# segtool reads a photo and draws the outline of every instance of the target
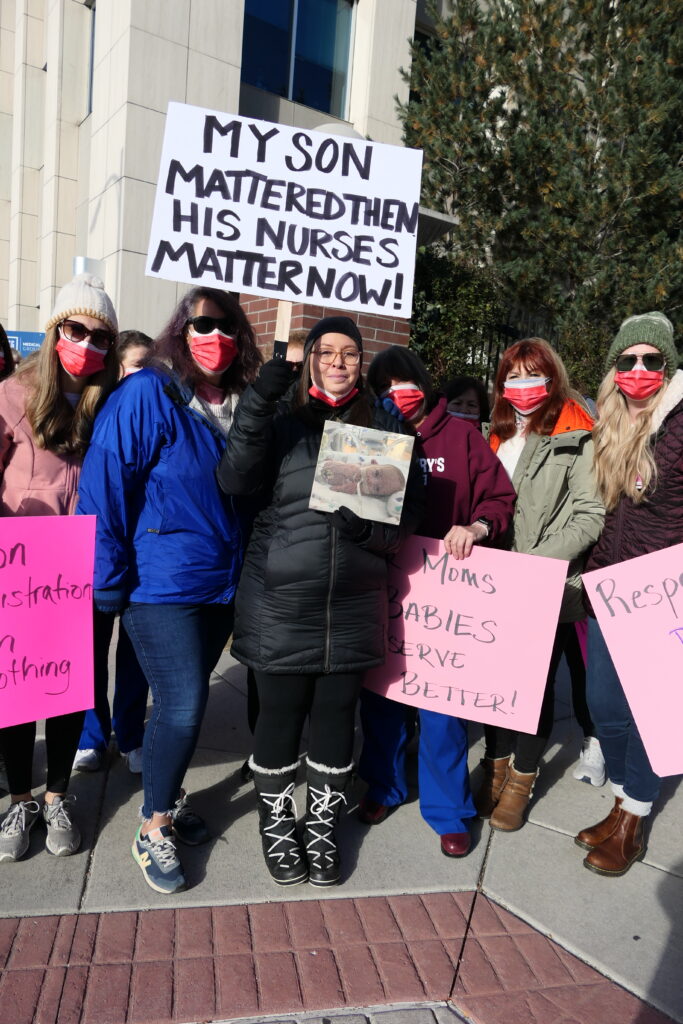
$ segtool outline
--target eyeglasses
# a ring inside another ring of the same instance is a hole
[[[223,334],[230,335],[234,335],[234,322],[230,317],[216,318],[202,315],[189,318],[186,323],[186,326],[192,326],[197,334],[206,335],[212,333],[214,329],[218,329]]]
[[[619,356],[616,360],[616,368],[618,372],[628,372],[633,370],[640,361],[645,370],[655,372],[663,370],[666,364],[665,358],[662,354],[658,353],[647,353],[641,356],[634,354],[627,354]]]
[[[313,350],[313,354],[318,358],[323,365],[329,365],[335,362],[337,358],[341,357],[344,363],[350,366],[354,366],[359,364],[361,357],[359,350],[355,348],[338,352],[331,349],[323,348]]]
[[[69,320],[66,320],[59,325],[60,331],[65,339],[78,343],[81,343],[89,339],[93,346],[102,350],[107,350],[112,346],[114,339],[114,333],[105,329],[98,329],[90,330],[84,325],[78,322]]]

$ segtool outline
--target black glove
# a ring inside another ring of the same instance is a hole
[[[329,514],[332,526],[344,537],[354,542],[359,543],[369,538],[372,528],[372,523],[358,516],[349,508],[345,506],[341,507]]]
[[[263,364],[256,379],[253,383],[253,390],[266,401],[272,402],[284,396],[294,380],[296,375],[291,364],[280,359],[273,359]]]

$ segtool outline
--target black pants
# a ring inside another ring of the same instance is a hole
[[[47,778],[46,787],[49,792],[64,793],[67,789],[82,728],[85,712],[80,711],[51,718],[46,721]],[[32,769],[36,730],[36,722],[30,722],[0,729],[0,750],[5,760],[10,794],[22,794],[32,790]]]
[[[575,713],[585,735],[592,735],[592,724],[586,703],[585,690],[585,671],[574,623],[560,623],[556,631],[537,730],[535,734],[528,734],[489,725],[485,725],[486,757],[499,758],[515,753],[515,770],[524,773],[534,772],[538,767],[553,728],[555,707],[554,694],[555,677],[561,657],[569,645],[570,670],[572,682],[572,696]],[[572,646],[572,633],[575,640],[575,647]]]
[[[355,710],[362,679],[361,674],[301,675],[281,675],[255,672],[260,708],[255,728],[253,758],[258,767],[277,769],[295,763],[299,755],[300,740],[306,716],[310,715],[308,756],[310,760],[335,768],[343,768],[351,762],[353,749]]]

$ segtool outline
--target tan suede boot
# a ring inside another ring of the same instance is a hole
[[[475,807],[480,818],[489,818],[494,810],[507,777],[510,755],[500,758],[493,758],[485,757],[481,759],[480,763],[484,771],[484,778],[474,798]]]
[[[518,830],[523,826],[526,812],[539,771],[528,773],[520,773],[514,769],[514,754],[510,760],[506,780],[490,819],[490,827],[496,830],[510,832]]]
[[[623,801],[623,797],[616,797],[614,806],[606,817],[594,826],[590,827],[579,832],[574,841],[579,846],[587,850],[591,850],[603,843],[615,830],[620,817],[619,812]]]
[[[646,848],[644,836],[643,817],[626,811],[619,808],[617,824],[613,831],[600,845],[591,850],[583,862],[585,867],[598,874],[610,876],[619,876],[625,874],[634,862],[643,858]]]

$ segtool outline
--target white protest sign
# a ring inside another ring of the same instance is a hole
[[[406,318],[411,316],[422,151],[289,127],[178,103],[169,103],[146,269],[147,275],[299,302],[310,302]]]

